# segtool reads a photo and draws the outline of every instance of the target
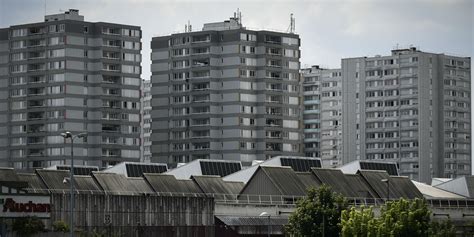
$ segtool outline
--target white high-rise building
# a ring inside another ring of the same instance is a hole
[[[456,177],[471,174],[471,91],[470,58],[423,52],[413,48],[392,50],[392,55],[386,56],[348,58],[342,60],[342,115],[343,141],[342,146],[344,163],[361,159],[395,161],[399,164],[400,174],[424,182],[431,182],[431,177]]]
[[[341,114],[342,110],[342,74],[341,69],[323,69],[318,66],[314,66],[310,68],[302,69],[304,110],[303,116],[304,126],[304,146],[305,156],[312,157],[320,157],[325,168],[342,164],[341,150],[342,138]]]

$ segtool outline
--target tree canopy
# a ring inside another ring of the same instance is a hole
[[[396,237],[411,236],[415,237],[442,236],[449,237],[455,235],[455,231],[453,226],[449,221],[439,222],[431,222],[431,213],[425,200],[419,199],[410,200],[400,199],[400,200],[388,202],[381,207],[380,217],[376,218],[371,208],[357,208],[353,207],[349,210],[344,210],[342,214],[341,226],[342,228],[341,233],[343,237],[355,236],[356,237]]]
[[[332,191],[329,186],[323,185],[317,189],[313,188],[309,189],[306,197],[298,201],[295,212],[290,216],[288,224],[285,229],[287,233],[296,236],[339,236],[341,230],[340,225],[341,215],[342,211],[347,209],[348,205],[344,197]]]

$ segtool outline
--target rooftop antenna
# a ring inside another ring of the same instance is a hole
[[[242,14],[239,10],[239,22],[242,27]]]
[[[292,34],[295,33],[295,18],[293,17],[293,13],[291,13],[290,16],[290,25],[288,30],[286,31]]]
[[[192,24],[191,26],[189,19],[188,21],[188,32],[192,32]]]
[[[237,8],[237,12],[235,14],[234,12],[234,17],[237,21],[240,26],[242,24],[241,17],[241,13],[239,9],[240,8]]]

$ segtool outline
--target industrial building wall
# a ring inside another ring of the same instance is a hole
[[[95,194],[77,194],[75,197],[75,208],[74,217],[76,225],[76,229],[89,234],[95,232],[99,233],[104,232],[117,236],[210,236],[214,236],[214,199],[205,197],[186,197],[145,195],[135,196]],[[59,220],[69,223],[70,198],[69,194],[58,193],[51,195],[51,224]]]

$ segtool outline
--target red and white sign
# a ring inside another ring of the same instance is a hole
[[[15,217],[32,216],[36,216],[42,218],[50,218],[51,207],[50,202],[50,196],[19,195],[0,195],[0,217]]]

